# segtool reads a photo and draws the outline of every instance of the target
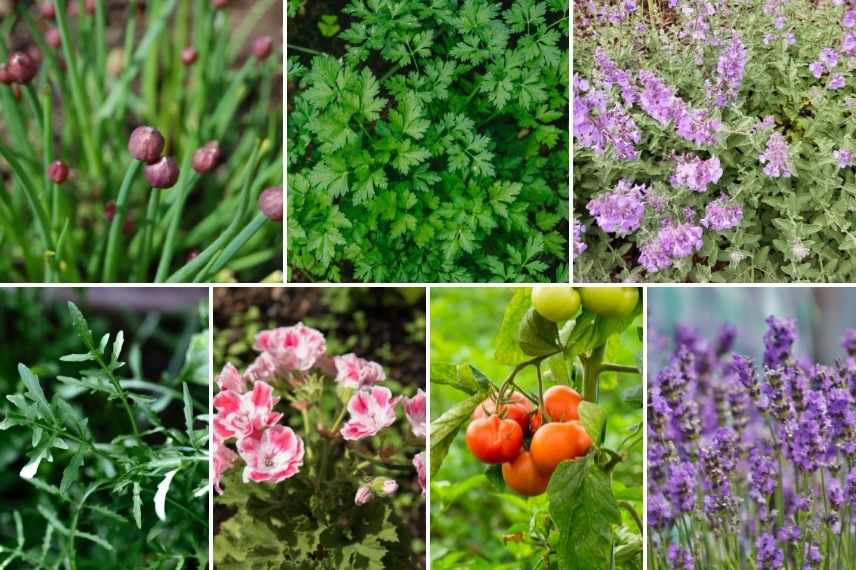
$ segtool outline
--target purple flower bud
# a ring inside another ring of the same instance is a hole
[[[224,8],[228,5],[228,0],[212,0],[212,6],[213,6],[215,10],[220,10]]]
[[[41,16],[46,19],[53,20],[56,16],[54,3],[49,0],[42,2],[39,9]]]
[[[181,53],[181,60],[185,66],[191,66],[197,61],[198,55],[198,51],[193,47],[186,47]]]
[[[69,168],[67,164],[60,160],[56,160],[49,165],[48,170],[48,176],[54,183],[61,184],[67,180],[69,173]]]
[[[56,49],[60,48],[61,42],[61,36],[59,31],[57,27],[52,27],[47,29],[45,33],[45,41],[51,48]]]
[[[194,170],[201,174],[206,173],[214,169],[218,164],[222,157],[222,153],[218,141],[214,140],[207,143],[195,151],[192,158],[192,166]]]
[[[144,169],[144,174],[146,179],[153,188],[161,188],[165,189],[173,187],[177,182],[179,175],[179,169],[175,160],[170,157],[162,157],[158,162],[146,165]]]
[[[355,496],[355,504],[359,506],[367,503],[371,501],[374,497],[369,487],[365,485],[359,487]]]
[[[273,48],[273,40],[270,36],[266,35],[258,38],[253,42],[252,51],[255,57],[261,61],[265,60],[271,55]]]
[[[23,52],[16,52],[10,55],[7,66],[8,73],[12,80],[23,85],[28,84],[35,76],[38,70],[38,65],[31,56]]]
[[[272,187],[263,191],[259,198],[258,203],[259,208],[264,215],[269,219],[273,221],[283,221],[283,187]]]
[[[84,3],[84,8],[86,12],[90,14],[90,15],[95,13],[96,9],[96,5],[95,0],[85,0]]]
[[[147,126],[139,126],[132,133],[129,140],[128,149],[130,153],[134,158],[147,164],[151,164],[157,162],[161,157],[165,143],[162,135],[154,128]]]

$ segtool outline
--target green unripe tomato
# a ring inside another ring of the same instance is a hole
[[[635,308],[639,300],[639,293],[637,288],[633,287],[584,287],[579,289],[583,307],[598,315],[606,317],[621,317],[629,315]]]
[[[578,312],[581,305],[581,301],[580,296],[575,289],[568,287],[558,287],[534,286],[531,293],[531,298],[534,309],[543,317],[548,320],[555,322],[562,322],[570,319]]]

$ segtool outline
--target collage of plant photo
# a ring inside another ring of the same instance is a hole
[[[856,0],[0,0],[0,570],[856,570],[856,257]]]

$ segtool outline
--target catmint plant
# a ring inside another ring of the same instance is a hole
[[[854,182],[852,133],[847,125],[854,106],[850,77],[856,56],[856,5],[850,0],[819,2],[796,0],[626,2],[588,0],[575,4],[573,101],[574,115],[573,245],[575,276],[578,281],[749,282],[852,282],[856,276],[856,263],[849,254],[856,245],[852,198],[848,190]],[[634,206],[644,214],[629,225],[603,224],[602,209],[620,182],[649,189]],[[668,248],[668,235],[677,229],[687,234],[687,247]]]
[[[725,325],[715,339],[707,339],[689,327],[677,326],[673,353],[666,366],[652,372],[648,385],[648,479],[649,569],[685,569],[730,567],[740,560],[740,567],[758,570],[851,568],[856,517],[856,374],[856,332],[848,331],[842,344],[845,354],[832,366],[799,357],[795,351],[798,336],[796,320],[772,316],[767,319],[763,353],[747,356],[732,351],[738,329]]]
[[[121,331],[98,334],[75,304],[69,302],[57,332],[54,323],[40,331],[70,352],[50,361],[57,351],[47,343],[37,346],[18,345],[40,333],[2,338],[4,346],[15,346],[16,356],[34,356],[11,369],[6,353],[0,361],[13,384],[3,383],[3,401],[0,405],[0,437],[8,478],[3,484],[4,510],[0,515],[0,567],[13,568],[159,567],[172,569],[208,566],[208,355],[208,333],[198,326],[207,319],[207,307],[201,307],[199,318],[193,311],[180,320],[176,336],[173,318],[162,315],[133,315],[130,319],[147,323],[127,336]],[[41,318],[56,318],[47,299],[6,293],[0,299],[5,311],[17,312],[9,301],[16,297],[30,300]],[[22,318],[33,309],[20,308]],[[26,326],[39,328],[32,319]]]
[[[309,3],[289,2],[289,87],[288,152],[289,261],[292,281],[425,282],[522,281],[566,281],[568,270],[568,47],[570,7],[568,0],[545,0],[424,2],[420,0],[377,2],[355,0],[344,3],[340,16],[348,24],[322,47],[314,45],[319,14]]]
[[[300,322],[256,332],[239,331],[240,337],[251,336],[251,354],[240,368],[228,361],[217,376],[212,424],[214,467],[215,506],[228,515],[215,534],[214,552],[217,565],[225,568],[249,565],[259,568],[304,567],[324,568],[357,567],[370,563],[386,567],[409,567],[404,561],[416,559],[401,527],[402,510],[420,509],[425,489],[426,394],[420,389],[403,392],[381,364],[352,353],[336,354],[324,333]],[[228,355],[243,355],[248,346],[234,343],[234,336],[224,344]]]
[[[0,139],[0,175],[6,182],[0,213],[0,279],[7,282],[194,282],[281,279],[283,236],[281,225],[259,223],[254,207],[263,189],[282,184],[282,103],[278,91],[282,75],[282,45],[271,36],[258,36],[263,18],[279,19],[283,7],[274,0],[261,0],[238,16],[227,2],[162,0],[141,6],[131,2],[117,6],[104,0],[19,2],[1,5],[4,35],[0,47],[0,106],[4,123]],[[73,168],[73,176],[60,182],[45,173],[58,158]],[[116,212],[107,220],[101,214],[112,201]],[[184,261],[191,250],[203,252],[194,262]]]

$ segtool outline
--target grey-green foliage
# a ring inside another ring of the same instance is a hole
[[[33,486],[37,507],[28,506],[0,516],[0,568],[180,568],[190,565],[207,566],[207,503],[208,475],[207,423],[200,414],[206,413],[205,390],[187,383],[207,384],[207,345],[191,341],[184,366],[176,378],[156,383],[139,378],[122,378],[126,365],[121,359],[124,342],[123,331],[95,339],[84,316],[73,303],[69,303],[72,324],[82,350],[60,357],[63,374],[50,381],[38,378],[27,365],[19,363],[20,389],[5,397],[12,406],[5,410],[0,425],[4,442],[20,441],[23,433],[31,444],[27,462],[18,475]],[[175,470],[166,494],[163,520],[156,514],[155,497],[160,483]],[[105,409],[113,421],[108,425],[90,425],[90,416],[103,417]],[[5,530],[14,526],[12,538]]]

